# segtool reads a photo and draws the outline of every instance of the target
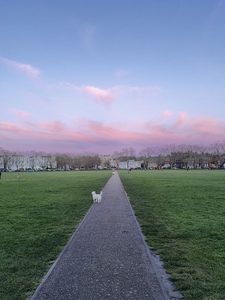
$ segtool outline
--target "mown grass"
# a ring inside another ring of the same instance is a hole
[[[16,173],[3,173],[0,182],[0,294],[0,300],[14,300],[27,299],[30,292],[38,286],[42,277],[52,263],[57,257],[80,222],[92,204],[91,190],[98,192],[104,187],[111,175],[111,171],[83,172],[47,172],[21,173],[19,179]]]
[[[185,299],[208,299],[212,300],[217,299],[225,299],[225,181],[225,171],[214,171],[204,170],[195,171],[169,170],[167,171],[133,171],[129,174],[124,171],[120,171],[120,176],[125,189],[129,196],[136,215],[141,224],[143,232],[147,239],[148,244],[158,253],[164,262],[164,266],[175,284],[175,288],[181,291]]]

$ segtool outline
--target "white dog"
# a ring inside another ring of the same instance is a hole
[[[102,194],[103,194],[101,190],[100,194],[96,194],[94,190],[91,194],[92,194],[93,198],[93,202],[96,203],[100,203],[101,202]]]

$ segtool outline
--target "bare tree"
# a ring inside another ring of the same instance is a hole
[[[66,164],[65,162],[65,158],[63,154],[58,153],[57,155],[56,153],[56,157],[57,169],[62,169],[64,168]]]
[[[10,158],[11,164],[16,166],[16,171],[19,171],[22,167],[22,156],[18,154],[15,152],[13,154],[12,152]]]
[[[5,172],[8,170],[8,165],[10,158],[11,152],[2,148],[0,148],[0,155],[2,156],[3,162],[3,168]]]
[[[140,150],[139,154],[141,159],[144,161],[145,168],[150,167],[154,165],[154,167],[157,162],[156,159],[157,161],[157,155],[156,153],[157,151],[155,147],[150,147],[150,146],[145,148],[141,150]]]

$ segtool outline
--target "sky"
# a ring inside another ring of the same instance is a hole
[[[147,147],[169,144],[211,144],[225,139],[225,0],[104,0],[56,0],[52,1],[40,0],[12,0],[8,1],[0,0],[0,147],[12,151],[43,151],[49,153],[77,153],[88,152],[102,154],[111,154],[115,151],[131,147],[138,151]]]

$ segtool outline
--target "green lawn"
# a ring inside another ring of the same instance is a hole
[[[169,170],[167,171],[133,171],[129,174],[125,171],[119,172],[121,178],[136,213],[148,242],[160,255],[177,289],[182,291],[185,299],[224,299],[225,291],[225,177],[225,171],[193,171]],[[0,183],[0,300],[23,300],[29,298],[29,293],[37,287],[44,274],[61,251],[92,203],[91,190],[99,192],[111,176],[111,171],[85,172],[39,172],[21,173],[19,180],[16,173],[3,173]]]
[[[164,262],[164,266],[175,284],[177,290],[181,290],[185,299],[206,299],[210,300],[219,299],[225,299],[225,170],[220,170],[216,171],[202,170],[185,171],[181,170],[153,171],[134,171],[129,174],[125,171],[120,171],[119,173],[125,189],[129,196],[136,215],[141,224],[148,243],[159,254]]]
[[[14,300],[27,299],[30,292],[38,286],[42,277],[52,263],[58,256],[72,234],[75,230],[77,225],[82,219],[92,204],[91,190],[98,192],[104,187],[111,175],[111,171],[91,171],[85,172],[79,171],[77,172],[31,172],[21,173],[19,178],[17,178],[17,173],[3,173],[0,182],[0,295],[0,300]]]

